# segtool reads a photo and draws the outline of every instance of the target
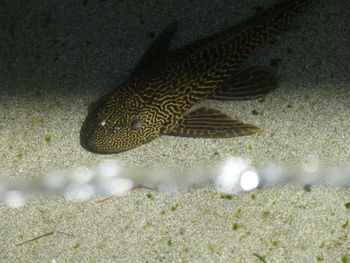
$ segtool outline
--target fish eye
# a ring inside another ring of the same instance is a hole
[[[132,130],[136,130],[140,128],[143,122],[143,120],[139,118],[135,118],[131,120],[130,125],[130,126]]]

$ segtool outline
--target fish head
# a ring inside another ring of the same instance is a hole
[[[136,147],[142,144],[150,141],[163,134],[161,122],[155,120],[154,112],[148,110],[144,103],[137,102],[135,97],[121,96],[116,95],[106,99],[99,103],[87,116],[82,126],[80,133],[80,140],[82,147],[92,152],[108,154],[122,152]]]

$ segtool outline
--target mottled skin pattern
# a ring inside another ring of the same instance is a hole
[[[210,96],[217,87],[236,72],[241,62],[245,58],[261,43],[280,31],[291,19],[315,0],[288,0],[279,3],[245,22],[233,28],[198,41],[176,50],[164,54],[163,58],[156,58],[148,65],[137,69],[135,73],[119,87],[99,102],[95,110],[89,113],[81,129],[81,142],[82,146],[92,152],[105,153],[114,153],[128,150],[150,141],[164,134],[170,133],[176,127],[180,120],[194,104]]]

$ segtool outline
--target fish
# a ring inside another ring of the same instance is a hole
[[[216,109],[204,107],[195,108],[191,107],[203,99],[231,100],[245,100],[263,97],[278,87],[276,75],[266,67],[260,66],[252,66],[245,69],[240,68],[242,61],[257,47],[281,31],[292,18],[301,12],[316,0],[285,0],[277,3],[271,7],[262,11],[251,18],[231,28],[173,50],[169,50],[170,43],[178,26],[177,22],[169,25],[159,34],[145,52],[128,78],[115,89],[100,98],[91,108],[81,127],[80,134],[80,143],[83,148],[94,153],[111,154],[129,150],[151,141],[163,135],[211,138],[225,138],[255,134],[260,131],[260,127],[234,119]]]

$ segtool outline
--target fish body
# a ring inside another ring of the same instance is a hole
[[[315,0],[285,0],[264,11],[252,18],[228,30],[213,35],[173,51],[168,51],[171,38],[176,29],[176,23],[167,27],[147,50],[139,62],[131,76],[116,89],[99,100],[94,109],[89,113],[82,126],[80,136],[82,146],[90,151],[100,153],[115,153],[131,149],[150,141],[164,134],[198,137],[229,137],[252,134],[260,130],[258,127],[235,120],[215,109],[206,108],[190,109],[193,105],[206,98],[229,100],[253,99],[265,95],[277,86],[274,74],[262,67],[252,67],[245,70],[239,70],[240,63],[260,44],[282,30],[285,25],[296,15]]]

